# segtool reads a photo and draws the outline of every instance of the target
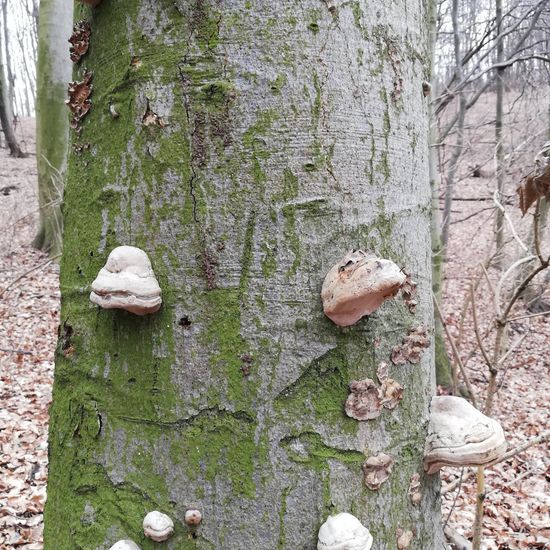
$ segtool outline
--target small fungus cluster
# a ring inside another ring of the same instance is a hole
[[[69,83],[68,92],[68,98],[65,102],[68,106],[72,114],[70,126],[78,135],[81,130],[81,121],[89,111],[91,107],[91,102],[90,97],[93,87],[91,83],[92,79],[92,72],[85,70],[82,81],[74,81]]]
[[[88,51],[91,33],[91,29],[90,25],[87,21],[83,20],[76,23],[73,28],[73,32],[68,42],[71,44],[70,51],[70,59],[75,63],[79,62],[80,60]]]
[[[172,535],[174,531],[174,523],[170,517],[158,511],[152,511],[145,516],[142,523],[144,535],[148,538],[156,542],[163,542],[169,539]],[[200,510],[187,510],[184,519],[185,523],[191,528],[197,527],[202,522],[202,516]],[[139,546],[133,541],[125,539],[115,543],[109,550],[141,550]]]

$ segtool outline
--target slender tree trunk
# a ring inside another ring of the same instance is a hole
[[[15,106],[14,81],[14,77],[12,67],[10,51],[9,31],[7,15],[7,0],[2,0],[2,18],[6,59],[6,68],[8,92],[7,96],[12,113]]]
[[[12,124],[13,117],[9,100],[9,88],[6,79],[2,48],[0,46],[0,124],[7,144],[10,151],[10,155],[16,157],[25,157],[26,155],[21,149],[16,139]],[[2,36],[1,31],[0,36]]]
[[[351,379],[376,378],[376,369],[413,326],[432,327],[427,108],[421,85],[428,75],[427,13],[420,12],[421,3],[359,2],[335,6],[315,0],[255,2],[136,0],[123,3],[105,0],[93,10],[92,43],[86,65],[93,74],[93,103],[70,157],[65,199],[65,233],[61,271],[62,315],[50,429],[50,466],[45,532],[45,550],[106,549],[119,538],[133,538],[144,550],[158,546],[143,538],[141,520],[149,510],[158,509],[174,518],[177,530],[167,547],[182,549],[316,549],[317,530],[326,516],[337,511],[352,512],[371,529],[377,550],[395,549],[399,528],[414,532],[413,548],[442,548],[437,476],[426,476],[421,469],[430,398],[434,391],[433,351],[415,365],[390,366],[391,375],[406,388],[401,406],[370,422],[356,422],[342,412]],[[340,329],[323,315],[319,294],[325,273],[347,251],[358,246],[396,260],[419,282],[419,306],[413,315],[398,297],[353,327]],[[136,245],[148,252],[164,293],[161,311],[143,318],[115,310],[99,310],[89,304],[89,287],[113,246]],[[396,459],[391,476],[376,492],[365,487],[362,472],[364,459],[383,451]],[[199,507],[204,519],[193,539],[181,520],[187,507]],[[412,474],[420,473],[423,499],[417,508],[406,494]]]
[[[432,197],[432,212],[431,233],[432,255],[432,285],[434,295],[440,304],[443,303],[442,297],[443,283],[443,266],[444,252],[441,240],[440,194],[440,184],[437,167],[438,150],[437,145],[438,141],[437,134],[436,119],[431,98],[439,96],[436,89],[437,82],[434,71],[435,53],[435,48],[437,36],[437,5],[436,0],[431,0],[430,5],[431,12],[429,21],[430,37],[430,61],[431,93],[428,99],[429,111],[429,174]],[[452,383],[451,363],[445,347],[444,330],[440,319],[436,314],[434,321],[436,383],[444,387],[450,387]]]
[[[504,89],[504,78],[505,68],[498,68],[496,78],[496,109],[495,132],[495,149],[496,171],[497,185],[499,200],[503,203],[504,187],[504,156],[503,133],[503,111]],[[504,216],[502,210],[496,209],[496,249],[498,253],[494,265],[499,268],[501,267],[504,241]],[[504,47],[503,38],[501,33],[502,27],[502,0],[496,0],[496,10],[495,14],[496,22],[496,38],[497,44],[496,49],[497,57],[496,62],[501,63],[504,59]]]
[[[462,154],[464,124],[467,107],[467,101],[465,93],[459,93],[458,104],[458,117],[456,125],[456,136],[452,154],[450,159],[446,177],[445,194],[443,220],[441,239],[443,255],[444,258],[447,252],[451,215],[452,204],[455,179],[459,161]],[[452,5],[452,15],[454,46],[455,64],[457,75],[457,81],[462,81],[462,65],[460,36],[461,34],[459,20],[459,0],[453,0]]]
[[[47,252],[52,256],[56,256],[61,252],[62,222],[61,204],[63,195],[63,183],[65,178],[68,140],[69,120],[65,103],[67,84],[71,78],[72,66],[69,57],[68,39],[71,35],[73,0],[42,0],[40,5],[39,54],[37,65],[37,99],[36,104],[37,126],[37,156],[40,215],[40,224],[38,234],[33,242],[34,246]]]

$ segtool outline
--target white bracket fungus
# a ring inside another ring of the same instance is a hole
[[[130,540],[120,540],[112,546],[109,550],[141,550],[139,546],[137,544]]]
[[[160,542],[167,540],[173,533],[174,529],[174,524],[170,517],[158,511],[152,511],[146,515],[143,521],[143,528],[145,536],[155,541]]]
[[[368,529],[362,525],[360,521],[354,516],[348,513],[340,513],[336,515],[328,517],[319,530],[317,550],[370,550],[373,543],[373,538]]]
[[[428,474],[433,474],[446,465],[455,467],[488,465],[497,461],[504,455],[507,446],[501,425],[495,420],[484,415],[466,400],[455,396],[436,396],[432,398],[427,440],[425,444],[424,461],[424,468]]]
[[[354,250],[349,253],[328,272],[323,283],[321,295],[325,314],[336,324],[340,326],[351,326],[361,318],[374,312],[386,299],[394,296],[405,282],[406,276],[398,266],[392,261],[375,257],[360,250]]]
[[[123,309],[138,315],[144,315],[157,312],[161,305],[161,291],[147,254],[141,249],[130,246],[121,246],[112,250],[105,265],[100,271],[97,277],[93,282],[91,288],[90,301],[106,309]]]

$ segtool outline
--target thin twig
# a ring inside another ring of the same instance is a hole
[[[433,299],[436,310],[442,324],[456,360],[460,368],[461,373],[468,392],[473,405],[477,408],[477,403],[475,395],[472,387],[469,380],[467,373],[456,346],[451,334],[444,319],[439,305],[436,297],[433,294]]]
[[[19,276],[15,279],[10,282],[4,289],[0,291],[0,298],[2,298],[7,291],[17,283],[31,273],[44,267],[45,267],[61,256],[61,254],[59,254],[30,269]]]
[[[498,462],[499,463],[503,462],[511,458],[533,446],[546,441],[550,440],[550,430],[547,430],[540,435],[527,441],[527,442],[520,446],[505,453]]]
[[[470,286],[470,290],[472,305],[472,313],[473,317],[474,329],[478,345],[481,352],[489,369],[492,370],[493,368],[493,364],[488,355],[485,349],[479,330],[477,315],[477,307],[475,299],[475,293],[474,288],[472,283]]]
[[[504,272],[499,281],[497,285],[496,292],[496,300],[500,305],[502,287],[503,287],[505,281],[510,274],[511,273],[522,264],[529,262],[537,258],[535,255],[526,256],[521,258],[515,262]]]
[[[23,355],[33,355],[33,353],[29,351],[16,349],[10,349],[0,348],[0,352],[9,353],[13,353]]]
[[[512,234],[522,249],[526,252],[528,252],[528,248],[523,242],[517,233],[513,224],[508,214],[503,206],[498,199],[498,190],[495,190],[493,196],[493,200],[498,208],[502,213],[510,228]]]
[[[464,468],[461,468],[460,477],[459,476],[458,486],[458,490],[453,500],[453,502],[448,514],[444,523],[443,528],[444,530],[447,525],[456,505],[457,500],[461,490],[462,480],[463,478]]]
[[[502,365],[505,361],[514,351],[525,339],[528,335],[528,333],[527,333],[525,334],[524,334],[515,341],[506,352],[497,362],[497,366],[498,366]]]
[[[517,320],[527,319],[550,314],[550,310],[546,310],[546,311],[535,313],[522,315],[515,317],[510,318],[509,317],[508,322],[518,321]]]

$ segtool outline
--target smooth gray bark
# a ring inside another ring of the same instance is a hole
[[[361,2],[338,5],[316,1],[229,2],[136,0],[125,5],[106,0],[93,11],[92,44],[86,65],[94,74],[93,104],[73,145],[90,144],[71,155],[65,198],[65,227],[61,282],[63,306],[50,432],[51,457],[45,535],[45,550],[106,549],[119,538],[133,538],[145,549],[155,547],[140,534],[144,513],[156,508],[174,517],[177,530],[167,549],[315,549],[318,528],[328,515],[340,510],[354,513],[372,530],[376,550],[395,549],[398,528],[415,531],[414,547],[436,549],[442,546],[437,477],[423,475],[422,458],[430,401],[435,385],[432,347],[417,365],[390,366],[391,376],[406,387],[402,405],[367,423],[347,418],[343,411],[350,380],[371,377],[413,326],[434,327],[431,295],[430,196],[427,149],[427,108],[421,85],[428,75],[427,15],[419,2]],[[319,295],[324,275],[349,249],[361,247],[396,261],[419,282],[419,306],[413,315],[398,297],[355,326],[341,329],[324,317]],[[158,313],[143,319],[118,311],[99,311],[88,302],[88,288],[114,245],[138,245],[149,253],[163,290],[164,305]],[[365,488],[361,467],[366,457],[384,451],[396,459],[391,477],[377,492]],[[205,518],[193,539],[181,521],[187,507],[198,507]],[[421,473],[422,503],[415,508],[407,493],[412,474]]]
[[[39,51],[37,65],[37,95],[36,100],[38,191],[40,211],[40,226],[34,242],[34,246],[47,252],[54,258],[61,253],[62,230],[63,226],[61,207],[68,150],[69,117],[65,103],[67,86],[72,74],[72,66],[69,56],[68,40],[71,34],[73,6],[73,0],[42,0],[40,4],[39,33]]]

